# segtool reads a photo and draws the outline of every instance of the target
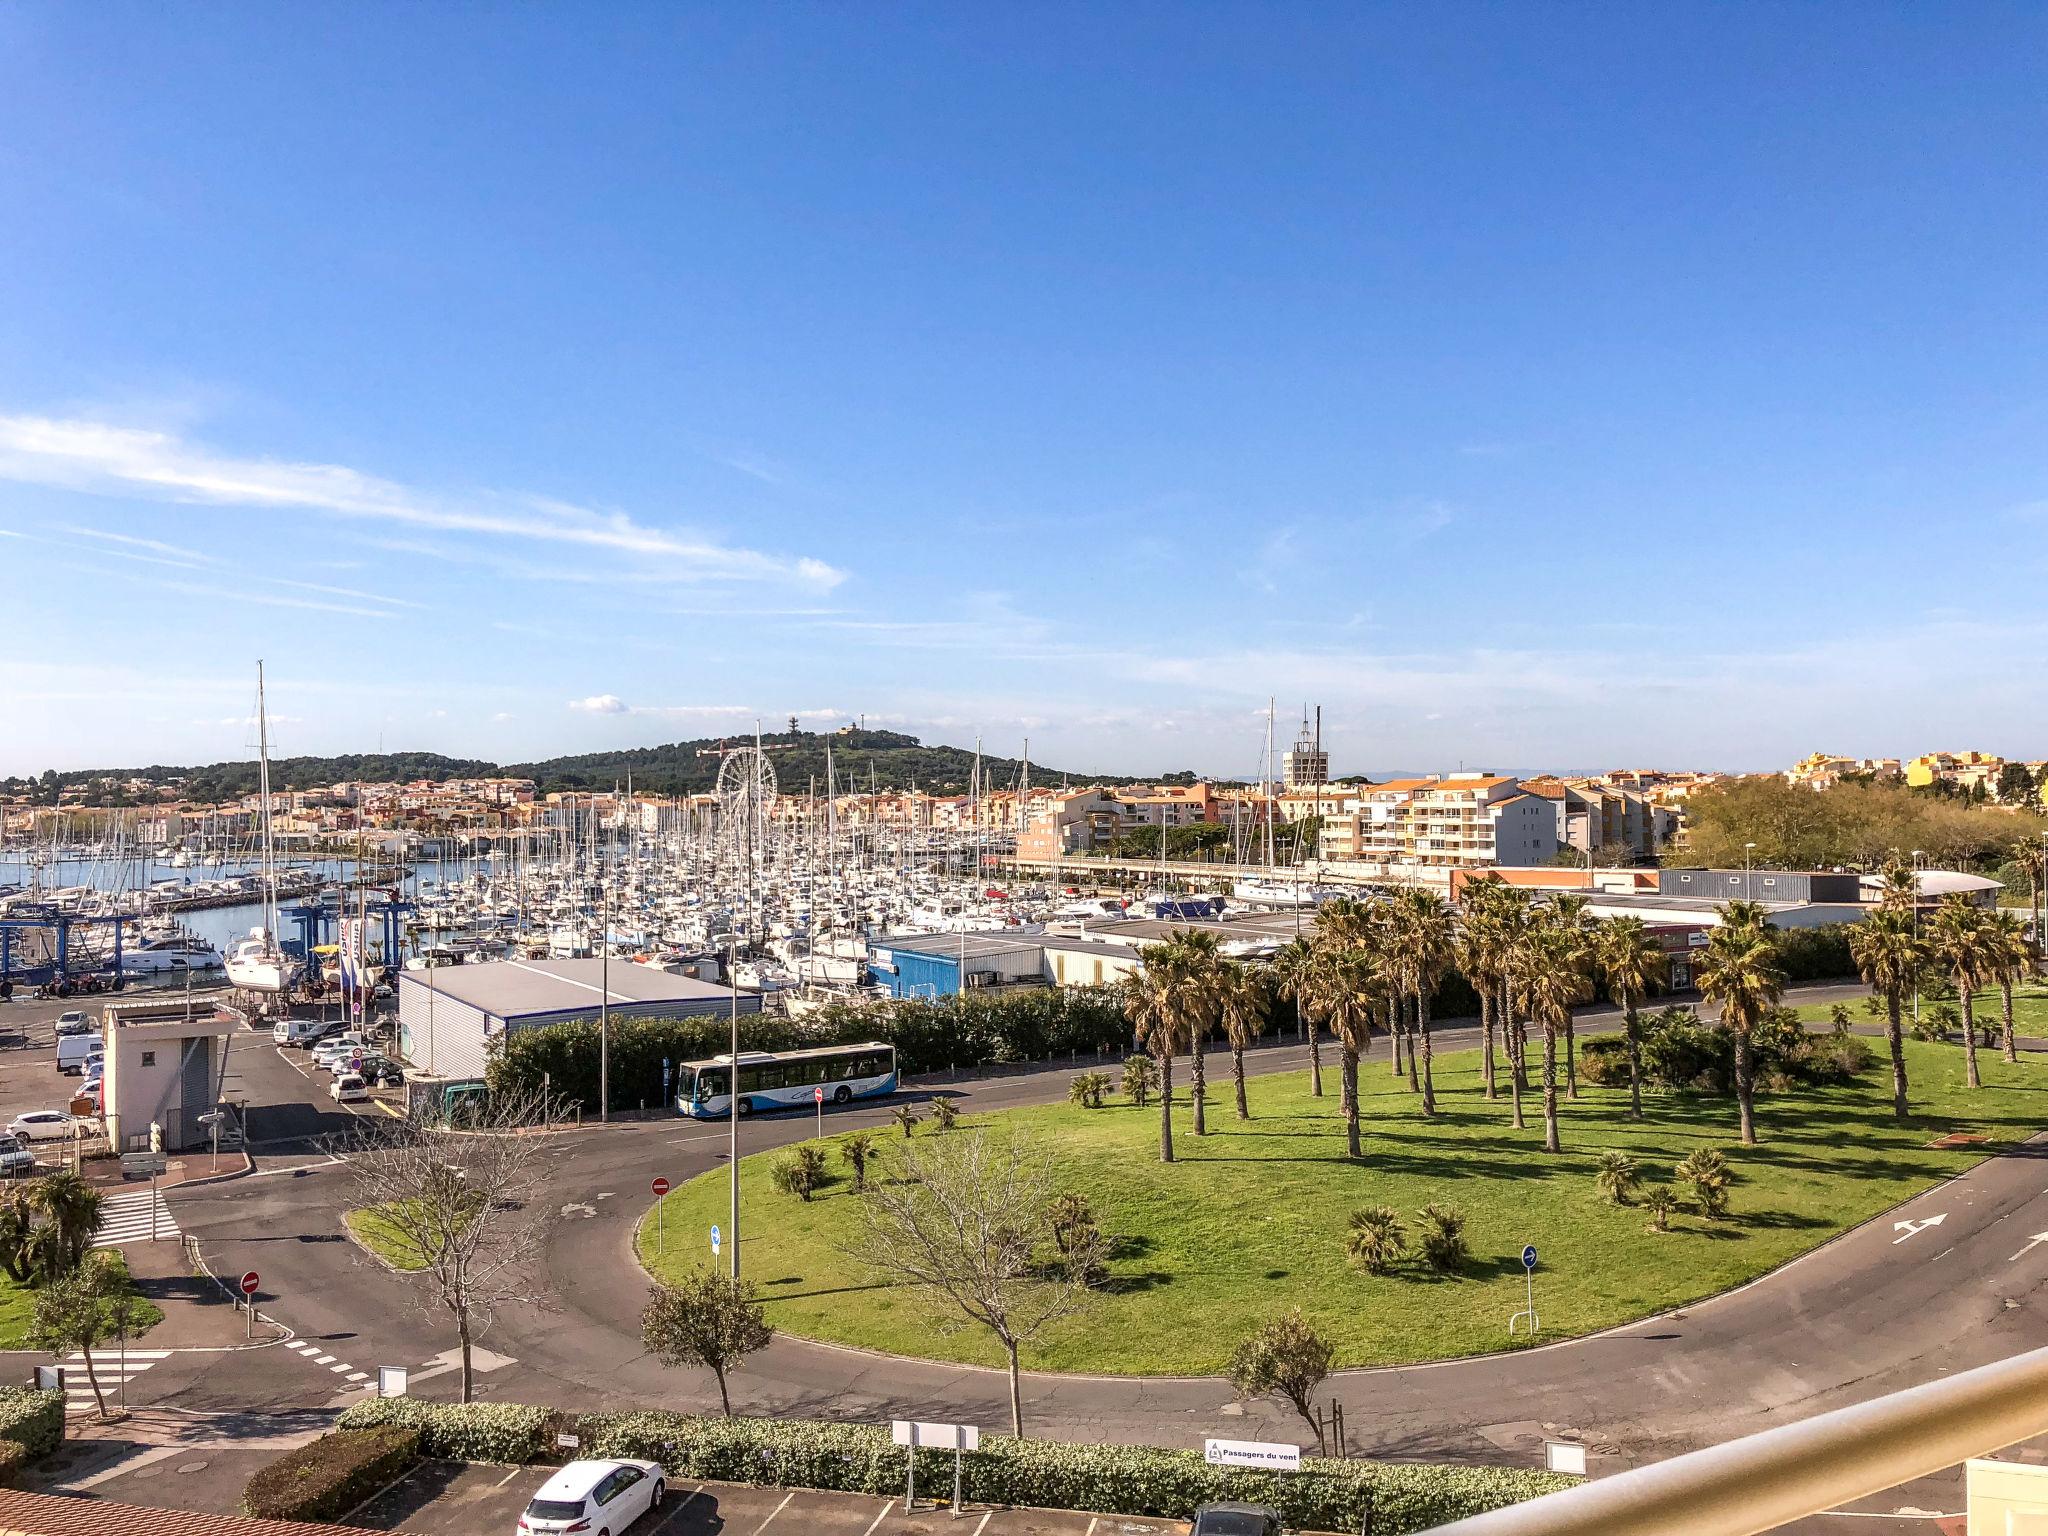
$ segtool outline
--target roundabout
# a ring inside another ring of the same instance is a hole
[[[921,1148],[980,1133],[1016,1137],[1050,1155],[1054,1191],[1084,1197],[1109,1249],[1092,1304],[1025,1350],[1023,1365],[1036,1372],[1123,1376],[1201,1376],[1222,1372],[1238,1339],[1296,1307],[1333,1346],[1337,1368],[1438,1362],[1591,1335],[1716,1295],[1755,1279],[2034,1133],[2047,1100],[2028,1067],[1987,1062],[1986,1089],[1970,1095],[1954,1049],[1909,1042],[1915,1116],[1894,1120],[1884,1073],[1872,1069],[1847,1086],[1797,1089],[1761,1101],[1761,1146],[1737,1145],[1732,1100],[1683,1094],[1646,1095],[1643,1121],[1628,1119],[1626,1090],[1586,1086],[1579,1101],[1560,1100],[1565,1153],[1543,1152],[1539,1096],[1527,1100],[1529,1130],[1513,1130],[1506,1099],[1485,1100],[1474,1051],[1437,1059],[1438,1116],[1424,1121],[1403,1082],[1372,1061],[1359,1074],[1365,1157],[1347,1160],[1334,1069],[1319,1100],[1301,1071],[1252,1078],[1249,1121],[1237,1119],[1213,1060],[1207,1136],[1194,1137],[1186,1102],[1175,1106],[1176,1163],[1158,1160],[1158,1106],[1041,1104],[964,1117],[948,1132],[927,1117],[913,1130]],[[990,1336],[876,1266],[861,1252],[861,1205],[839,1133],[823,1139],[825,1178],[808,1201],[772,1187],[785,1147],[742,1158],[746,1277],[783,1335],[928,1361],[997,1367],[1003,1356]],[[679,1185],[638,1228],[636,1255],[654,1278],[678,1278],[713,1262],[705,1234],[726,1216],[729,1180],[721,1168]],[[1346,1252],[1353,1212],[1386,1205],[1406,1229],[1406,1250],[1380,1273],[1366,1273]],[[1449,1273],[1419,1258],[1418,1211],[1433,1203],[1462,1213],[1469,1258]],[[1708,1216],[1674,1167],[1701,1147],[1721,1150],[1736,1175],[1726,1215]],[[1543,1331],[1509,1344],[1507,1319],[1524,1304],[1523,1245],[1534,1243],[1543,1255],[1535,1284]],[[1642,1182],[1625,1204],[1612,1201],[1597,1180],[1604,1151],[1633,1158]],[[887,1178],[905,1142],[894,1123],[872,1130],[875,1178]],[[1643,1204],[1661,1186],[1677,1199],[1662,1231]]]

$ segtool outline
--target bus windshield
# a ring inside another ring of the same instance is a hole
[[[726,1069],[714,1067],[694,1069],[695,1083],[694,1098],[700,1102],[726,1094],[728,1081]]]

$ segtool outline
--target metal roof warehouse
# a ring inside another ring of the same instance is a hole
[[[674,1017],[729,1012],[734,1008],[735,990],[626,961],[591,959],[509,960],[399,972],[400,1050],[408,1062],[424,1072],[453,1079],[482,1078],[491,1040],[523,1028],[597,1018],[605,1008],[613,1018]],[[737,992],[740,1013],[759,1013],[760,994]]]

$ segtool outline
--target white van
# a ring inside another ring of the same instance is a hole
[[[104,1051],[102,1039],[97,1034],[68,1036],[57,1042],[57,1066],[60,1072],[69,1075],[82,1075],[89,1062],[103,1057]]]
[[[271,1035],[274,1044],[281,1046],[305,1045],[318,1038],[331,1026],[319,1020],[305,1019],[285,1019],[274,1024]]]

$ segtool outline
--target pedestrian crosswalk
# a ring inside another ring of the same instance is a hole
[[[318,1343],[299,1339],[288,1340],[285,1347],[297,1353],[310,1364],[324,1368],[337,1379],[336,1388],[364,1388],[370,1385],[369,1373],[364,1372],[324,1351]]]
[[[111,1247],[139,1241],[178,1239],[179,1230],[162,1195],[150,1188],[105,1195],[101,1204],[102,1226],[92,1243],[93,1247]]]
[[[126,1397],[125,1388],[130,1388],[152,1367],[170,1357],[171,1351],[115,1348],[96,1349],[92,1362],[92,1376],[96,1376],[101,1393],[109,1407],[119,1406]],[[83,1354],[74,1354],[61,1361],[67,1410],[73,1412],[93,1412],[97,1405]]]

